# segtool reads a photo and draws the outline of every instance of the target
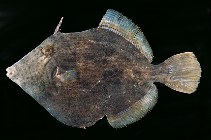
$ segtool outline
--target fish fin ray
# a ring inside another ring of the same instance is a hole
[[[158,93],[156,86],[153,84],[152,84],[145,88],[147,89],[146,92],[147,92],[143,98],[143,99],[140,100],[136,102],[131,106],[127,109],[121,112],[114,116],[107,116],[108,121],[110,125],[114,128],[121,128],[127,125],[135,122],[144,117],[154,106],[157,103]]]
[[[62,16],[54,32],[55,35],[57,32],[60,32],[60,28],[63,20],[63,18]]]
[[[148,42],[140,28],[136,25],[129,19],[125,16],[124,16],[120,13],[114,10],[110,9],[108,9],[106,13],[102,19],[100,23],[98,28],[101,28],[110,30],[120,35],[130,42],[140,50],[141,52],[149,61],[151,63],[153,59],[153,53],[151,48]]]
[[[192,52],[187,52],[183,53],[177,54],[171,57],[166,60],[161,64],[163,66],[164,64],[164,69],[167,68],[168,72],[168,73],[164,79],[159,82],[166,84],[165,85],[177,91],[185,93],[193,93],[197,89],[201,75],[201,69],[200,65],[195,56]]]

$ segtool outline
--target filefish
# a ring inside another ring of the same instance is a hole
[[[151,63],[153,59],[153,53],[148,42],[140,28],[124,15],[112,9],[108,9],[102,19],[98,27],[81,32],[67,33],[61,33],[60,28],[62,22],[62,18],[55,30],[54,34],[50,36],[39,45],[20,60],[6,69],[8,77],[17,84],[49,112],[54,117],[59,121],[69,126],[81,128],[85,128],[93,125],[99,120],[106,117],[110,125],[114,128],[121,128],[139,120],[147,114],[153,108],[157,101],[158,95],[158,91],[154,83],[159,82],[177,91],[189,94],[195,92],[198,86],[201,74],[201,70],[200,65],[195,56],[192,52],[186,52],[174,55],[158,65],[154,65]]]

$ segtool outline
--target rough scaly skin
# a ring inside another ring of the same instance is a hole
[[[13,66],[18,72],[13,75],[11,79],[16,82],[28,93],[33,97],[53,115],[60,121],[68,125],[79,127],[86,127],[94,124],[98,120],[106,115],[109,116],[114,116],[127,108],[139,100],[145,95],[144,86],[152,83],[154,78],[153,76],[153,67],[143,55],[129,42],[122,37],[110,31],[103,29],[92,29],[79,33],[61,33],[59,32],[51,36],[34,50]],[[61,75],[70,70],[76,70],[76,75],[75,79],[69,79],[61,80]]]

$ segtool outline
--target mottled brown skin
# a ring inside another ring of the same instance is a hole
[[[76,33],[66,33],[56,32],[44,41],[37,47],[12,66],[7,69],[7,76],[16,83],[30,95],[48,111],[53,116],[58,120],[69,126],[84,128],[92,125],[105,116],[107,116],[108,120],[112,127],[119,128],[138,120],[146,114],[155,104],[157,100],[157,90],[153,82],[161,82],[175,90],[186,93],[191,93],[195,91],[198,85],[201,73],[200,65],[192,52],[188,52],[175,55],[169,58],[159,65],[152,65],[145,56],[141,53],[138,48],[121,36],[109,30],[101,28],[96,28],[85,31]]]
[[[37,49],[37,55],[30,58],[30,53],[22,61],[27,60],[36,68],[30,68],[31,72],[29,73],[34,73],[33,69],[37,71],[38,73],[33,81],[27,81],[25,86],[21,86],[26,89],[29,87],[26,91],[32,96],[52,114],[56,118],[60,121],[68,125],[78,127],[87,127],[92,125],[105,116],[114,116],[128,108],[143,97],[147,92],[144,86],[150,86],[154,80],[154,68],[136,47],[122,37],[108,30],[97,28],[78,33],[61,33],[59,32],[51,36],[42,43]],[[70,69],[76,70],[76,78],[74,79],[62,81],[58,77]],[[38,70],[38,64],[34,64],[37,58],[34,57],[42,58],[39,63],[40,67]],[[35,89],[31,88],[32,84],[34,84]],[[28,67],[24,69],[29,69]]]
[[[188,94],[193,93],[197,89],[201,74],[201,70],[200,65],[195,56],[192,52],[180,53],[169,58],[159,65],[152,65],[151,63],[153,56],[152,51],[146,39],[140,29],[130,20],[116,11],[109,8],[99,24],[98,28],[91,29],[86,31],[75,33],[61,33],[59,30],[63,19],[62,17],[53,35],[49,37],[33,50],[13,65],[6,69],[8,77],[22,88],[46,109],[54,117],[65,124],[70,126],[84,128],[92,125],[105,116],[106,116],[110,125],[115,128],[121,128],[138,120],[144,116],[157,103],[158,92],[154,82],[160,82],[173,89]]]

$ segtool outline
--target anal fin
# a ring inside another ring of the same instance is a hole
[[[137,121],[143,117],[153,108],[157,101],[158,95],[157,89],[155,85],[153,84],[148,87],[147,88],[146,92],[147,92],[143,98],[135,103],[127,109],[121,112],[116,115],[112,116],[107,116],[108,121],[110,125],[114,128],[121,128],[127,125]]]

